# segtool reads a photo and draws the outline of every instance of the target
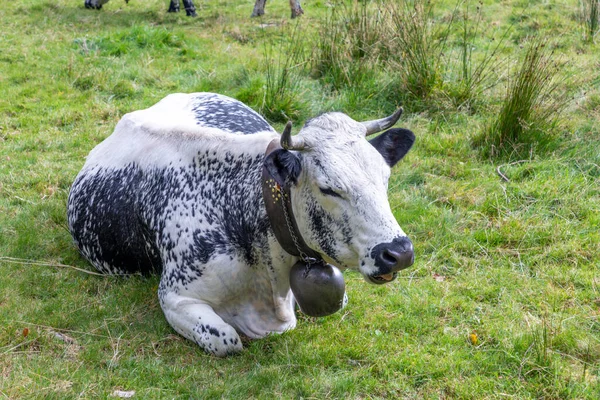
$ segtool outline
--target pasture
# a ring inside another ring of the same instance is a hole
[[[198,18],[166,13],[168,0],[112,0],[100,11],[84,9],[83,0],[6,0],[0,8],[0,399],[120,398],[159,399],[209,398],[600,399],[600,36],[592,2],[573,0],[436,1],[415,8],[402,1],[365,2],[305,0],[303,16],[291,21],[288,1],[271,0],[262,18],[250,19],[253,2],[246,0],[207,0],[196,2]],[[398,125],[411,129],[417,137],[413,150],[393,169],[388,196],[395,216],[415,245],[415,264],[390,285],[369,286],[357,272],[344,272],[350,304],[341,312],[318,320],[300,315],[296,330],[246,343],[241,355],[218,360],[176,334],[165,321],[156,296],[158,277],[111,277],[92,275],[93,269],[78,253],[66,227],[66,204],[69,188],[89,151],[111,133],[123,113],[148,107],[172,92],[214,91],[239,99],[265,116],[280,132],[288,119],[297,127],[322,111],[340,110],[358,121],[384,117],[402,103],[405,112]]]

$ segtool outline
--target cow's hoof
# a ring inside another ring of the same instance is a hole
[[[197,15],[196,11],[194,10],[196,9],[186,9],[186,15],[189,17],[196,17]]]
[[[299,7],[296,9],[292,9],[291,14],[291,18],[293,19],[300,16],[300,15],[304,14],[303,8]]]
[[[254,10],[252,14],[251,15],[252,19],[254,17],[259,17],[264,15],[264,10]]]
[[[180,8],[178,7],[170,6],[168,10],[169,13],[179,12],[180,10]]]

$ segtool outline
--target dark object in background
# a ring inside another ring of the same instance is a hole
[[[304,13],[299,0],[290,0],[291,18],[298,17]],[[103,5],[107,3],[110,0],[85,0],[84,4],[85,8],[92,9],[101,9]],[[256,0],[252,15],[250,16],[255,17],[264,15],[264,9],[266,4],[266,0]],[[192,0],[182,0],[187,15],[192,17],[197,16],[196,10]],[[168,12],[180,12],[180,0],[171,0]],[[129,0],[124,0],[128,3],[129,3]]]

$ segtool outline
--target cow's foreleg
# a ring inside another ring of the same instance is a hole
[[[168,11],[169,12],[179,12],[180,10],[180,4],[179,0],[172,0],[170,1],[170,5]]]
[[[254,7],[253,13],[252,13],[251,17],[256,17],[264,15],[264,9],[266,4],[266,0],[256,0]]]
[[[192,17],[193,17],[197,16],[195,7],[192,0],[183,0],[184,7],[186,11],[186,15]]]
[[[230,354],[239,353],[242,349],[242,344],[238,334],[233,327],[226,323],[215,312],[212,307],[195,299],[181,296],[171,292],[166,294],[160,293],[159,295],[163,311],[168,322],[177,332],[188,339],[193,341],[203,348],[207,352],[219,357],[224,357]]]
[[[299,0],[290,0],[291,16],[291,18],[295,18],[303,14],[304,12],[302,8]]]

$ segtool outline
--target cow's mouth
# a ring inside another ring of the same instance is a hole
[[[391,282],[396,279],[398,273],[394,272],[392,273],[385,274],[379,275],[370,275],[367,277],[369,282],[376,284],[383,284]]]

